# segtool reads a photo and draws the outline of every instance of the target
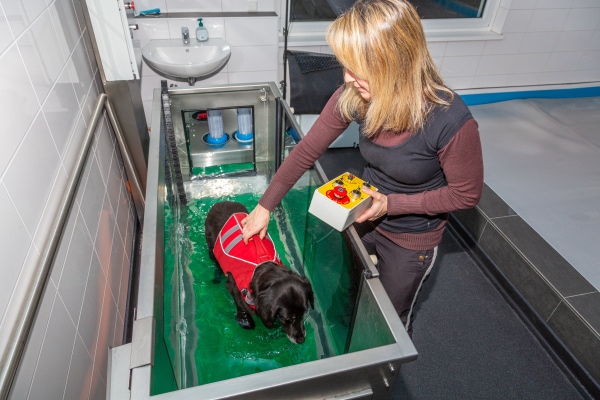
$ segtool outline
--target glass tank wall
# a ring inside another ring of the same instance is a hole
[[[256,327],[253,331],[240,328],[235,320],[236,310],[221,270],[209,258],[204,236],[204,222],[207,212],[215,202],[229,200],[241,202],[251,211],[256,205],[281,159],[293,148],[294,141],[289,132],[301,137],[302,133],[273,84],[183,89],[168,92],[181,165],[181,178],[168,153],[162,112],[155,99],[153,126],[161,126],[161,132],[153,131],[150,160],[147,208],[152,216],[145,221],[142,257],[144,263],[141,280],[137,317],[153,320],[152,363],[132,369],[132,398],[264,398],[332,397],[347,393],[362,393],[369,398],[384,398],[401,364],[416,358],[416,352],[383,290],[372,265],[351,228],[341,234],[307,212],[313,191],[324,182],[318,165],[303,176],[273,213],[269,229],[282,262],[311,281],[315,295],[315,307],[305,316],[306,340],[303,344],[292,344],[279,326],[269,330],[255,317]],[[229,143],[235,146],[203,149],[192,137],[204,137],[209,129],[202,113],[215,108],[223,110],[223,131],[235,140],[238,108],[251,108],[254,137],[251,143]],[[186,200],[179,205],[176,179],[184,179]]]

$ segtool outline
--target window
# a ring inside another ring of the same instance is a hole
[[[416,9],[422,19],[475,18],[481,18],[485,6],[486,0],[412,0],[411,2]],[[353,4],[354,0],[291,0],[290,22],[331,21]]]
[[[501,38],[500,32],[501,26],[492,30],[492,24],[498,13],[501,0],[408,0],[414,5],[422,19],[423,25],[428,41],[448,40],[497,39]],[[282,26],[286,26],[287,40],[298,45],[324,44],[324,34],[327,27],[339,14],[351,6],[355,0],[286,0],[282,6],[287,8],[282,10]],[[286,11],[289,15],[289,19],[285,20]]]

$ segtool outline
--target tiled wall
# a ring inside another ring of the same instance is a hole
[[[587,84],[600,81],[600,0],[502,0],[494,26],[502,27],[503,40],[477,40],[449,41],[429,40],[430,51],[448,85],[454,89],[468,92],[474,89],[485,89],[491,91],[501,91],[537,85],[574,84],[578,83]],[[304,46],[291,49],[329,53],[328,46]]]
[[[502,40],[458,42],[436,42],[431,44],[431,51],[441,69],[443,75],[451,86],[457,89],[517,87],[522,86],[600,82],[600,2],[593,0],[502,0],[496,23],[503,26],[501,31],[504,36]]]
[[[502,40],[441,41],[435,38],[429,41],[430,50],[447,83],[455,90],[466,92],[480,89],[492,91],[517,90],[546,85],[597,84],[600,80],[600,2],[596,0],[502,0],[494,25],[503,35]],[[227,83],[241,83],[265,80],[280,82],[283,78],[282,58],[283,50],[277,40],[279,18],[226,17],[204,19],[211,36],[224,37],[232,46],[232,58],[223,70],[215,76],[197,83],[197,86]],[[145,0],[135,3],[140,10],[158,7],[164,13],[187,12],[245,12],[253,4],[251,0],[204,2],[206,1]],[[195,27],[195,19],[137,18],[140,29],[134,33],[142,46],[151,38],[179,38],[181,26]],[[142,95],[148,120],[153,88],[158,87],[162,78],[144,64],[142,71]],[[291,43],[289,49],[330,53],[328,46],[322,43],[298,46]],[[279,12],[279,4],[262,0],[258,2],[258,10]],[[170,84],[187,85],[184,81],[174,82],[169,80]],[[295,31],[292,24],[290,32]]]
[[[0,324],[5,322],[5,312],[10,305],[21,270],[37,263],[65,188],[102,87],[79,0],[0,0],[0,113],[2,145],[0,151],[0,253],[2,257],[0,288]],[[107,119],[104,115],[99,124],[76,197],[27,346],[11,394],[12,399],[55,399],[104,398],[106,390],[107,351],[109,347],[121,344],[123,329],[134,221],[130,198],[123,184],[124,174]]]

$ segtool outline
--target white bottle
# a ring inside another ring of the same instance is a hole
[[[197,28],[196,29],[196,37],[197,41],[202,42],[207,41],[208,39],[208,30],[204,27],[202,21],[202,17],[198,19],[199,24]]]

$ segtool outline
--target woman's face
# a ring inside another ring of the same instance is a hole
[[[370,88],[369,83],[365,80],[358,77],[352,72],[346,68],[344,76],[344,81],[347,83],[351,83],[356,88],[363,99],[368,101],[371,99]]]

